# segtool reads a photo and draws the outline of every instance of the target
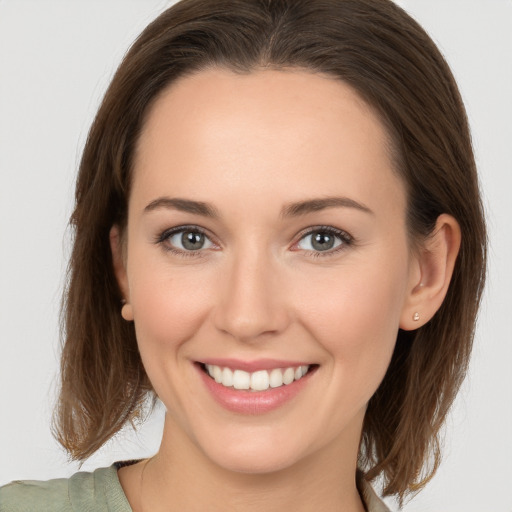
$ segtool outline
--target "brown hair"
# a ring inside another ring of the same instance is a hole
[[[133,324],[124,322],[120,315],[121,295],[114,275],[108,233],[113,224],[125,227],[134,149],[148,108],[163,89],[178,78],[215,65],[243,74],[258,68],[301,68],[328,75],[352,86],[382,117],[393,141],[397,170],[408,190],[408,223],[411,240],[419,240],[431,233],[440,213],[452,214],[461,226],[462,244],[446,299],[432,320],[414,332],[400,331],[391,363],[383,382],[369,403],[363,429],[359,466],[369,480],[383,474],[386,493],[402,497],[421,488],[439,465],[439,430],[466,372],[485,274],[486,234],[469,131],[464,107],[452,74],[438,49],[420,26],[390,0],[183,0],[166,11],[147,27],[132,46],[115,75],[92,125],[81,161],[76,190],[76,207],[71,219],[75,235],[63,312],[65,338],[61,365],[62,387],[55,426],[57,438],[76,460],[88,457],[138,414],[151,387],[139,357]]]

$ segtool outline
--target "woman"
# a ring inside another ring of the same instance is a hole
[[[437,435],[466,370],[485,268],[485,231],[465,111],[448,67],[426,33],[393,3],[380,1],[184,1],[169,9],[146,29],[129,52],[113,80],[91,130],[81,163],[72,222],[76,231],[66,303],[66,340],[62,361],[62,387],[58,415],[58,438],[74,458],[82,461],[138,415],[147,396],[159,396],[167,410],[162,445],[155,457],[53,482],[16,484],[5,487],[0,495],[8,510],[25,510],[34,502],[77,509],[111,507],[121,510],[275,510],[290,506],[297,510],[385,510],[367,483],[380,475],[384,480],[384,494],[403,497],[422,488],[439,462]],[[98,495],[85,489],[95,482],[103,487]]]

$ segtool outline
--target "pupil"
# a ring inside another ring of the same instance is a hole
[[[185,232],[182,236],[182,244],[185,249],[194,250],[201,249],[204,243],[204,236],[202,233],[192,232]]]
[[[319,232],[313,235],[312,240],[312,245],[316,250],[323,251],[328,250],[332,248],[334,244],[334,237],[328,234]]]

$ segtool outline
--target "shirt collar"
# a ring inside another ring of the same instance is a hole
[[[361,473],[358,472],[357,477],[357,486],[363,502],[365,506],[367,512],[390,512],[390,510],[378,496],[372,487],[370,483],[365,480]]]

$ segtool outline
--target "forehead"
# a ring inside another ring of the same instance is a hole
[[[275,191],[280,191],[283,200],[299,200],[305,195],[319,196],[339,193],[369,200],[373,192],[403,193],[402,185],[393,170],[388,133],[377,115],[350,86],[338,80],[303,70],[260,70],[245,74],[236,74],[228,70],[214,68],[202,71],[177,81],[165,90],[151,107],[139,139],[135,159],[134,189],[139,188],[147,196],[157,193],[158,187],[168,189],[175,195],[209,195],[204,183],[220,183],[223,192],[270,199]],[[212,200],[208,196],[194,199]]]

